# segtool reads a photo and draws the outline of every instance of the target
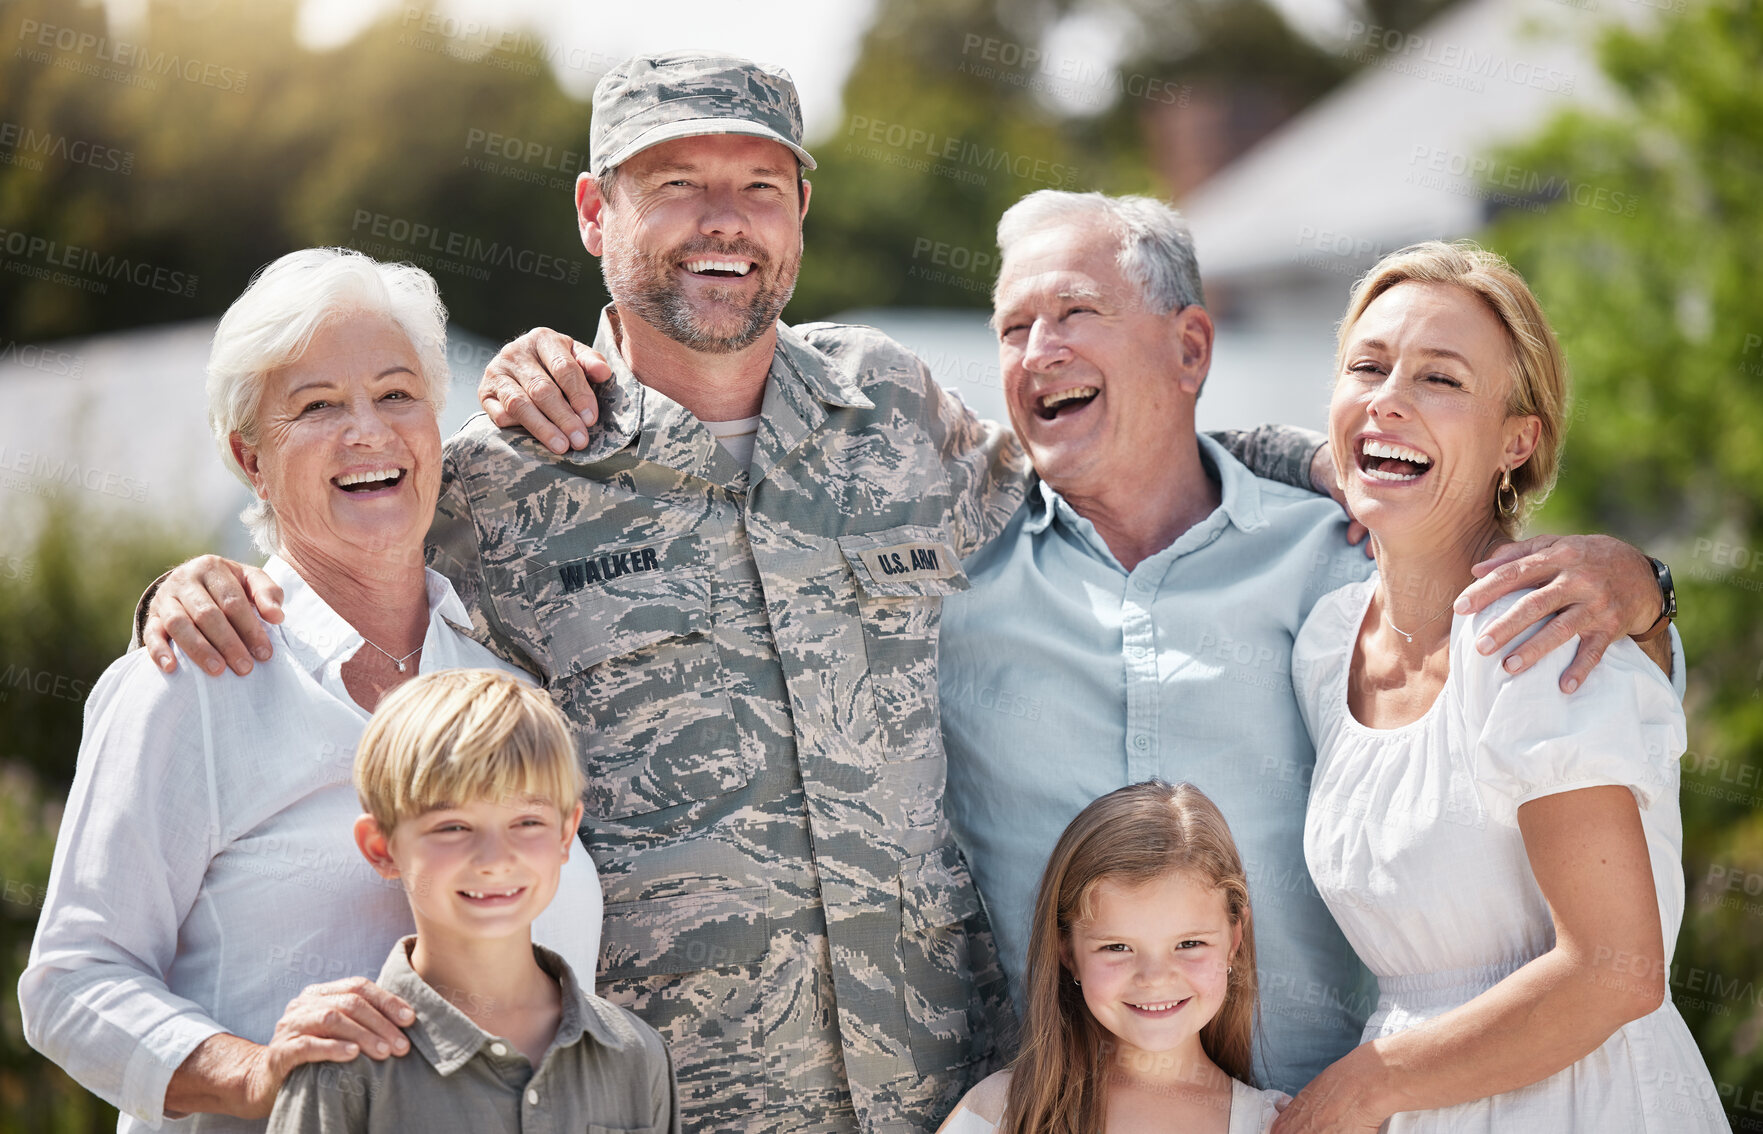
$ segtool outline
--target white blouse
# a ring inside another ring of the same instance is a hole
[[[135,650],[109,666],[90,696],[76,772],[55,848],[48,890],[19,995],[27,1040],[87,1088],[123,1112],[118,1131],[262,1132],[266,1123],[217,1115],[164,1120],[164,1095],[173,1073],[200,1042],[222,1031],[265,1044],[288,1001],[307,985],[354,975],[375,977],[394,943],[415,928],[401,885],[378,877],[353,844],[352,827],[361,810],[351,779],[354,752],[369,716],[346,692],[339,670],[364,642],[280,557],[265,568],[284,591],[284,622],[269,629],[275,655],[246,676],[209,677],[182,655],[175,674],[159,672],[145,650]],[[582,973],[595,972],[603,898],[592,860],[577,842],[550,908],[535,924],[534,935]],[[474,667],[525,675],[466,636],[469,616],[447,580],[433,570],[426,573],[430,615],[419,671]]]
[[[1669,967],[1684,908],[1678,761],[1686,742],[1685,717],[1671,683],[1633,642],[1617,641],[1576,694],[1562,694],[1556,684],[1578,648],[1575,637],[1520,675],[1503,671],[1500,652],[1485,658],[1473,646],[1486,627],[1524,594],[1509,595],[1477,615],[1453,617],[1445,686],[1422,718],[1395,729],[1370,729],[1353,718],[1346,701],[1352,657],[1376,577],[1326,595],[1315,607],[1293,647],[1293,682],[1317,750],[1305,828],[1305,858],[1319,892],[1354,949],[1377,978],[1379,997],[1362,1037],[1369,1040],[1412,1028],[1472,999],[1554,946],[1553,919],[1534,878],[1517,821],[1518,807],[1543,796],[1601,785],[1627,785],[1639,805]],[[1530,1086],[1443,1110],[1398,1114],[1387,1130],[1493,1134],[1505,1131],[1680,1132],[1725,1130],[1713,1082],[1680,1014],[1668,999],[1658,1010],[1625,1025],[1586,1058]]]

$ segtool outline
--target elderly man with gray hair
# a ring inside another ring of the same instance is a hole
[[[993,542],[963,563],[972,587],[945,602],[939,668],[948,778],[946,805],[985,902],[1013,990],[1021,981],[1037,881],[1060,832],[1093,798],[1150,778],[1192,782],[1217,803],[1229,822],[1249,875],[1261,996],[1256,1068],[1261,1084],[1294,1092],[1355,1044],[1376,994],[1307,875],[1301,842],[1313,751],[1291,684],[1291,649],[1297,630],[1320,596],[1370,573],[1373,564],[1346,540],[1347,518],[1328,498],[1259,477],[1211,437],[1194,432],[1195,406],[1210,366],[1215,328],[1203,302],[1192,239],[1178,212],[1158,200],[1049,191],[1034,192],[1004,213],[997,230],[1002,259],[993,319],[1010,419],[1036,470],[1027,500]],[[1561,547],[1601,564],[1570,584],[1609,580],[1609,613],[1575,607],[1534,635],[1524,648],[1527,660],[1580,632],[1589,644],[1596,621],[1641,633],[1659,617],[1660,595],[1645,557],[1608,537],[1566,537]],[[1468,602],[1484,606],[1518,571],[1466,591]],[[1529,608],[1509,616],[1507,638],[1537,619]],[[1569,588],[1564,585],[1541,604],[1545,616]],[[1448,612],[1456,595],[1437,596]]]

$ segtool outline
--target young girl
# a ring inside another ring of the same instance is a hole
[[[1032,926],[1026,977],[1027,1010],[1021,1052],[1012,1068],[989,1077],[966,1095],[942,1129],[943,1134],[1128,1134],[1139,1131],[1179,1131],[1183,1134],[1258,1134],[1269,1127],[1286,1095],[1251,1088],[1251,1024],[1257,1002],[1251,913],[1244,870],[1222,813],[1197,787],[1154,780],[1116,790],[1088,805],[1063,832],[1043,874]]]

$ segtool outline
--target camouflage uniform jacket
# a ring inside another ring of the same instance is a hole
[[[941,598],[967,586],[959,561],[997,534],[1024,497],[1027,464],[1008,430],[977,419],[906,350],[873,329],[832,325],[780,326],[751,467],[742,469],[693,415],[628,372],[604,314],[595,345],[615,371],[601,395],[602,425],[587,450],[557,457],[525,435],[474,418],[447,446],[442,494],[430,542],[433,565],[452,579],[485,643],[540,674],[573,724],[587,778],[585,835],[607,897],[598,990],[660,1030],[672,1049],[686,1129],[929,1131],[994,1063],[1008,996],[979,899],[945,818],[935,662]]]

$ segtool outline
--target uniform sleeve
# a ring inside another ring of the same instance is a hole
[[[185,659],[175,675],[160,674],[138,650],[111,666],[89,700],[74,782],[57,838],[47,893],[27,966],[18,985],[26,1040],[90,1091],[155,1129],[162,1124],[165,1090],[174,1072],[198,1044],[225,1029],[197,1004],[170,992],[165,983],[177,950],[180,927],[196,900],[213,851],[215,839],[199,684],[210,679]]]
[[[978,418],[955,393],[938,384],[921,362],[917,364],[927,392],[929,426],[952,488],[952,526],[958,558],[964,559],[999,535],[1025,497],[1029,464],[1014,434],[1006,425]]]
[[[465,458],[455,444],[450,442],[444,455],[441,486],[435,513],[427,538],[427,565],[447,577],[471,617],[472,637],[504,659],[536,675],[546,672],[499,618],[480,552],[480,539],[472,508],[467,477],[460,464]]]
[[[158,590],[169,576],[172,571],[168,570],[150,582],[138,600],[133,619],[130,638],[126,649],[132,650],[144,646],[144,632],[152,601]]]
[[[1466,735],[1473,736],[1472,765],[1479,786],[1509,797],[1517,805],[1551,794],[1597,786],[1622,785],[1633,789],[1642,808],[1677,793],[1680,757],[1686,746],[1685,717],[1671,682],[1631,640],[1616,641],[1576,694],[1562,694],[1557,683],[1579,647],[1577,635],[1520,674],[1507,674],[1500,664],[1510,649],[1482,657],[1472,646],[1486,626],[1527,592],[1517,592],[1456,626],[1450,655],[1453,675],[1461,673]]]
[[[1324,435],[1310,430],[1288,425],[1264,425],[1251,430],[1229,430],[1207,433],[1255,475],[1308,491],[1316,492],[1311,475],[1311,467],[1316,453],[1326,440]]]
[[[307,1063],[295,1068],[283,1083],[268,1121],[267,1134],[364,1134],[368,1130],[371,1087],[365,1056],[358,1056],[350,1063],[321,1062]]]

